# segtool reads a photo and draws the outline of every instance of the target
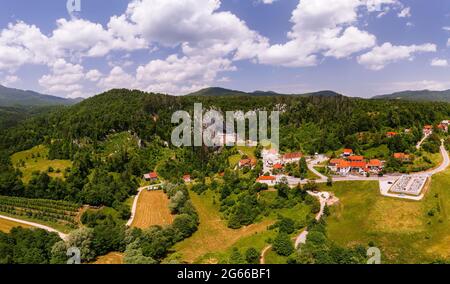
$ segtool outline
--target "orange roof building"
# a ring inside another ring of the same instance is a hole
[[[353,150],[351,149],[344,149],[343,154],[344,156],[348,156],[353,155]]]
[[[276,177],[272,176],[260,176],[256,181],[256,182],[261,183],[270,184],[274,184],[276,181]]]
[[[393,137],[399,134],[396,132],[388,132],[387,131],[386,136],[390,138],[391,137]]]
[[[401,160],[406,160],[410,159],[410,155],[408,155],[404,153],[396,153],[392,156],[396,159]]]
[[[348,160],[353,161],[364,161],[364,157],[362,156],[350,156],[348,159]]]
[[[371,161],[370,159],[368,166],[374,168],[372,167],[376,167],[378,168],[382,167],[382,162],[380,160],[376,159],[372,159]]]
[[[283,165],[279,163],[278,163],[274,165],[273,168],[273,169],[280,170],[283,168]]]
[[[298,152],[293,152],[295,153],[287,153],[283,155],[282,159],[285,160],[298,160],[302,158],[303,156],[303,154]]]
[[[254,159],[250,159],[250,158],[248,159],[244,159],[239,161],[239,167],[247,167],[245,166],[254,167],[256,164],[256,160]]]

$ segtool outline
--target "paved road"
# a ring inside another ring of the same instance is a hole
[[[320,210],[315,219],[318,221],[322,218],[324,214],[324,210],[327,203],[331,196],[332,195],[328,192],[320,192],[316,193],[312,192],[308,192],[308,194],[315,197],[319,199],[320,203]],[[295,244],[295,248],[298,248],[301,244],[305,244],[306,242],[307,237],[309,233],[307,229],[306,229],[300,233],[296,239]]]
[[[421,174],[427,174],[431,176],[437,174],[446,170],[450,165],[450,160],[449,155],[444,145],[444,141],[440,141],[442,142],[441,148],[440,146],[440,151],[443,158],[443,160],[442,164],[438,167],[434,169],[427,171]]]
[[[429,135],[425,135],[422,139],[423,140],[419,141],[417,145],[416,144],[416,148],[418,151],[421,147],[421,146],[423,143],[431,134],[427,134]]]
[[[41,229],[43,229],[50,232],[54,232],[58,234],[62,240],[67,240],[68,235],[61,232],[53,228],[40,224],[32,222],[22,220],[5,216],[1,215],[0,214],[0,218],[18,223],[23,224]]]

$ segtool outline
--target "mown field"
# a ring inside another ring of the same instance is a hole
[[[170,214],[169,205],[169,200],[166,194],[162,191],[150,191],[144,190],[140,195],[138,200],[136,214],[132,224],[132,228],[133,227],[144,229],[148,228],[154,225],[168,225],[173,222],[174,216]]]
[[[24,183],[28,183],[32,177],[32,173],[36,171],[47,172],[50,167],[55,171],[49,172],[49,176],[64,179],[64,170],[72,166],[72,162],[68,160],[47,160],[48,152],[48,148],[42,145],[40,145],[28,150],[16,153],[11,156],[11,161],[14,167],[20,170],[23,173],[22,180]]]
[[[377,182],[349,182],[335,183],[332,188],[324,186],[324,190],[333,191],[340,199],[339,204],[331,208],[331,215],[328,219],[328,234],[330,239],[343,246],[366,245],[371,244],[380,248],[382,252],[382,261],[386,263],[429,263],[439,259],[450,259],[450,192],[448,188],[450,181],[450,170],[433,177],[430,189],[424,200],[418,202],[384,197],[379,194]]]
[[[123,258],[123,254],[121,253],[116,252],[112,252],[108,254],[100,257],[92,264],[101,265],[105,265],[120,264],[124,264]]]
[[[30,226],[20,223],[15,222],[1,218],[0,219],[0,232],[8,233],[8,232],[15,227],[30,228],[31,228]]]

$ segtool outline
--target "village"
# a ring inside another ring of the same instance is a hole
[[[319,183],[326,183],[332,181],[376,180],[380,182],[380,193],[385,196],[415,200],[423,199],[423,190],[432,175],[449,163],[445,148],[441,146],[441,153],[444,158],[443,164],[437,169],[421,173],[407,174],[396,173],[384,174],[386,161],[379,159],[371,159],[355,154],[354,150],[349,148],[343,149],[339,157],[331,157],[317,153],[311,156],[307,156],[300,152],[290,152],[281,154],[276,148],[264,148],[261,152],[261,160],[263,167],[262,174],[257,178],[256,182],[272,187],[281,182],[286,182],[292,187],[310,182]],[[315,179],[294,177],[285,170],[290,165],[298,164],[302,158],[304,158],[309,171],[313,173]],[[432,134],[434,129],[448,133],[450,121],[445,120],[434,127],[430,125],[425,125],[422,130],[423,138],[416,146],[418,150],[426,139]],[[143,179],[152,184],[146,188],[152,190],[158,190],[162,188],[157,172],[151,172],[144,175]],[[235,169],[252,169],[256,167],[259,159],[245,156],[237,164]],[[407,153],[395,153],[391,156],[400,162],[409,162],[412,156]],[[227,141],[236,139],[236,135],[223,134],[222,140]],[[191,174],[185,174],[182,178],[185,183],[192,183]],[[392,138],[400,134],[396,132],[390,131],[386,133],[386,138]],[[327,169],[325,174],[317,170],[318,164]],[[249,147],[254,147],[257,143],[253,141],[245,141]],[[404,133],[409,133],[411,129],[405,129]]]

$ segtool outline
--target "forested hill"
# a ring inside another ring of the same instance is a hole
[[[281,109],[281,147],[287,149],[295,149],[300,146],[305,152],[324,152],[338,149],[344,145],[358,147],[358,133],[368,131],[381,131],[405,127],[419,130],[424,124],[435,123],[441,119],[448,119],[450,115],[450,104],[444,103],[368,100],[336,96],[310,96],[306,97],[294,96],[188,96],[180,97],[116,89],[91,98],[73,106],[56,110],[30,119],[0,135],[0,147],[11,152],[30,148],[36,145],[56,139],[70,143],[78,143],[82,140],[88,143],[95,143],[104,139],[110,134],[125,131],[129,131],[137,135],[144,141],[151,141],[158,137],[165,141],[170,141],[172,129],[171,117],[174,112],[180,110],[192,111],[195,103],[203,103],[204,109],[215,108],[223,111],[267,109],[268,110]]]
[[[0,85],[0,106],[4,107],[27,106],[38,106],[61,105],[71,105],[76,103],[80,101],[80,99],[69,99],[41,94],[33,91],[26,91],[18,89],[3,87],[5,86]]]
[[[335,92],[329,90],[309,93],[301,94],[283,94],[271,91],[263,91],[245,92],[227,89],[216,87],[212,87],[210,88],[206,88],[193,93],[188,94],[187,96],[210,96],[214,97],[221,96],[294,96],[307,97],[311,96],[326,97],[343,96]]]
[[[442,91],[436,91],[423,90],[419,91],[407,91],[373,97],[373,99],[377,99],[398,100],[422,101],[445,102],[450,102],[450,90]]]

